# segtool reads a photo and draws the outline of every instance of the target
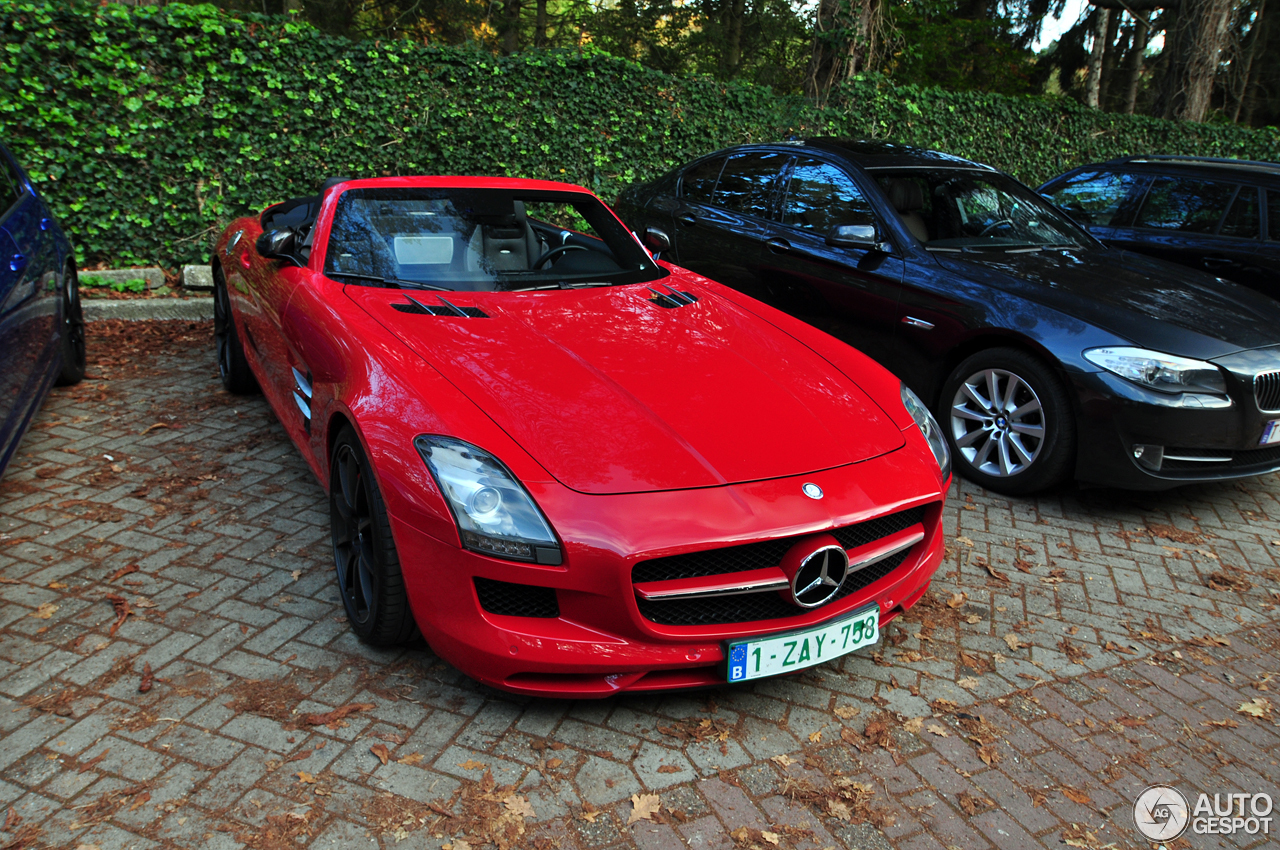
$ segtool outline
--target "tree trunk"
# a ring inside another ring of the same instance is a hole
[[[547,33],[548,25],[547,4],[547,0],[536,0],[536,9],[535,32],[534,46],[538,48],[542,48],[546,47],[548,42]]]
[[[743,23],[745,12],[745,0],[723,0],[722,15],[722,26],[725,33],[725,42],[721,59],[722,76],[727,79],[734,77],[741,63],[741,46]]]
[[[819,0],[809,66],[805,82],[805,94],[824,104],[833,87],[872,66],[880,46],[880,38],[884,23],[884,8],[882,0]]]
[[[1249,32],[1248,38],[1249,42],[1243,62],[1243,68],[1241,72],[1242,82],[1232,113],[1232,123],[1239,123],[1241,111],[1249,92],[1252,81],[1252,70],[1257,51],[1258,44],[1263,40],[1263,29],[1266,0],[1262,0]]]
[[[1119,27],[1123,13],[1111,13],[1109,17],[1104,43],[1104,51],[1099,80],[1099,107],[1105,110],[1107,106],[1109,93],[1119,59],[1123,54],[1123,46],[1118,42]]]
[[[501,49],[504,54],[511,54],[519,51],[519,35],[522,0],[503,0],[500,35]]]
[[[1128,64],[1127,85],[1123,112],[1130,115],[1134,114],[1138,89],[1141,77],[1145,50],[1149,36],[1150,27],[1148,13],[1142,13],[1136,19],[1132,45]]]
[[[1165,51],[1170,59],[1163,76],[1157,113],[1161,117],[1189,121],[1203,121],[1207,113],[1232,11],[1232,0],[1185,0],[1178,7],[1171,26],[1166,27]]]
[[[1101,73],[1105,49],[1107,41],[1106,35],[1111,14],[1111,9],[1102,8],[1095,11],[1096,21],[1093,45],[1088,66],[1085,105],[1090,108],[1099,109],[1099,98],[1101,86]]]

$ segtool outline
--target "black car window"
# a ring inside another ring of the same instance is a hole
[[[1242,186],[1233,202],[1220,228],[1220,235],[1257,240],[1260,236],[1260,220],[1258,196],[1259,189],[1248,186]]]
[[[1052,202],[1067,212],[1077,221],[1083,224],[1099,226],[1114,226],[1122,224],[1122,216],[1117,217],[1126,201],[1141,192],[1149,180],[1148,176],[1129,173],[1121,173],[1106,171],[1087,171],[1072,176],[1051,191],[1049,197]]]
[[[713,196],[712,205],[732,211],[762,217],[770,217],[774,187],[778,174],[788,158],[785,154],[770,152],[754,152],[731,156],[725,164]]]
[[[725,161],[725,157],[715,157],[695,165],[685,172],[681,180],[680,195],[684,200],[699,203],[710,203],[722,167]]]
[[[792,169],[783,214],[783,224],[811,230],[825,234],[832,228],[841,225],[874,224],[875,220],[871,206],[849,176],[833,165],[811,158],[797,158]]]
[[[1164,176],[1155,178],[1135,222],[1136,227],[1164,229],[1211,234],[1216,231],[1236,187],[1232,184]]]
[[[0,217],[16,203],[22,191],[22,181],[10,162],[0,153]]]
[[[1268,189],[1267,197],[1268,239],[1272,241],[1280,241],[1280,191]]]

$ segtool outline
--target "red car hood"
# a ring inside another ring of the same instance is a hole
[[[697,294],[697,302],[676,308],[659,307],[646,286],[517,293],[443,293],[457,307],[479,307],[485,319],[400,312],[390,305],[409,303],[403,292],[348,286],[348,295],[453,383],[566,487],[592,495],[704,487],[801,474],[865,460],[901,448],[905,439],[884,412],[854,384],[806,347],[731,303],[671,277],[667,280]],[[429,292],[411,292],[411,296],[426,306],[444,306]]]

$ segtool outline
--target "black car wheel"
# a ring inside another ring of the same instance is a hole
[[[352,630],[364,642],[378,647],[406,642],[413,634],[415,627],[385,506],[365,454],[354,432],[348,427],[337,438],[331,461],[330,496],[332,542],[340,593]]]
[[[214,330],[216,355],[220,378],[225,388],[234,394],[248,394],[258,391],[258,384],[248,365],[232,314],[224,276],[220,268],[214,268]]]
[[[999,348],[980,352],[967,358],[954,370],[944,386],[942,399],[947,408],[943,413],[957,468],[967,477],[989,489],[1010,494],[1028,494],[1055,485],[1066,477],[1074,460],[1074,427],[1069,399],[1052,369],[1035,357],[1017,349]]]
[[[79,383],[84,377],[86,365],[86,348],[85,325],[80,297],[77,273],[73,266],[68,266],[63,276],[61,313],[62,317],[60,345],[61,349],[61,369],[58,379],[59,385],[71,385]]]

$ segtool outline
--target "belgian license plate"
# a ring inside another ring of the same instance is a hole
[[[1280,419],[1270,420],[1264,427],[1259,445],[1268,445],[1274,443],[1280,442]]]
[[[778,675],[822,663],[878,642],[879,606],[874,603],[848,617],[804,630],[746,640],[727,642],[727,678],[731,683]]]

